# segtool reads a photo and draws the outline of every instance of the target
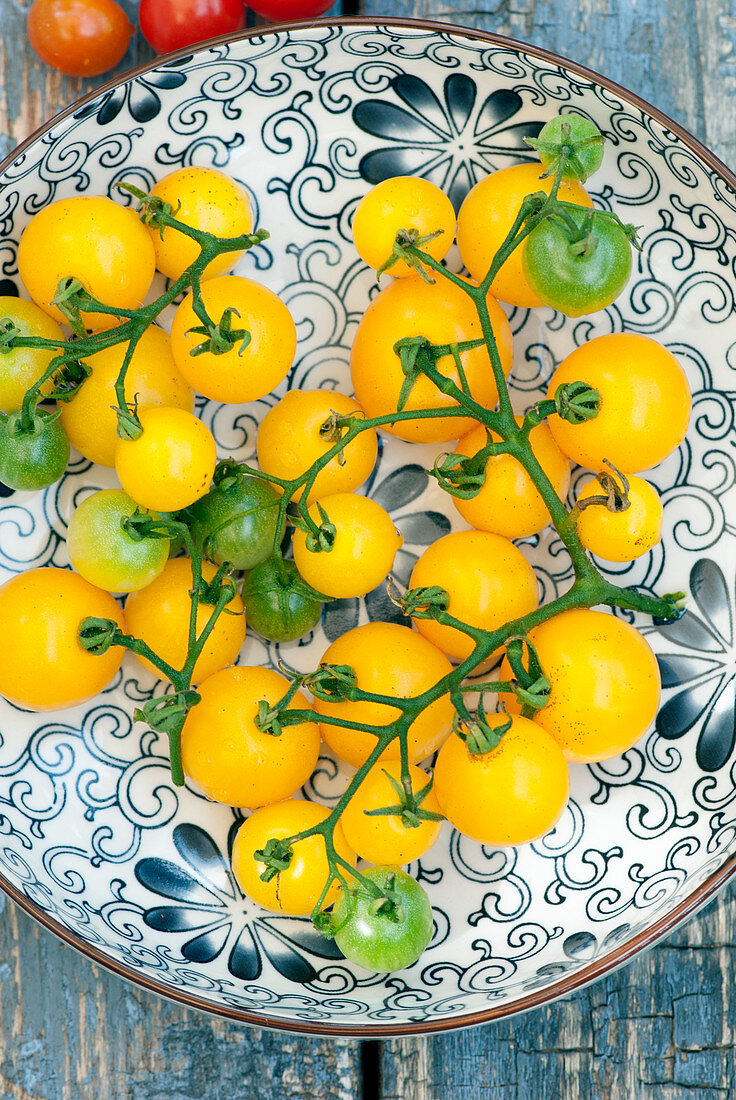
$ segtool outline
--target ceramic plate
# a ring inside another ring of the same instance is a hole
[[[642,248],[629,288],[613,307],[588,319],[568,320],[550,310],[508,311],[515,336],[514,401],[521,411],[543,391],[555,364],[592,336],[624,330],[654,336],[679,356],[695,395],[691,427],[682,449],[651,474],[665,501],[662,545],[634,564],[610,569],[619,582],[661,591],[689,590],[689,612],[673,627],[639,624],[660,658],[665,692],[655,728],[624,756],[595,766],[573,765],[570,806],[554,831],[530,847],[497,851],[462,838],[446,825],[439,843],[412,871],[429,891],[435,914],[434,940],[415,967],[391,976],[368,975],[350,965],[303,920],[268,915],[242,896],[229,870],[228,851],[241,814],[170,785],[165,741],[130,718],[156,685],[129,657],[112,687],[90,704],[58,714],[36,715],[5,703],[0,712],[0,869],[7,892],[56,933],[124,976],[170,997],[257,1024],[323,1033],[386,1034],[463,1026],[542,1003],[618,965],[703,903],[733,871],[736,846],[734,591],[736,480],[734,443],[736,214],[733,177],[698,143],[634,96],[571,63],[493,36],[427,24],[374,25],[359,21],[274,28],[154,64],[86,99],[49,124],[1,166],[2,290],[15,292],[17,239],[33,213],[53,199],[80,193],[110,193],[123,178],[144,188],[182,164],[215,165],[242,181],[271,240],[245,257],[240,269],[281,294],[298,325],[298,355],[287,385],[349,389],[348,354],[355,327],[376,285],[351,245],[350,222],[356,204],[372,183],[394,174],[421,174],[441,185],[457,204],[484,173],[530,159],[524,140],[558,111],[588,114],[609,138],[607,158],[589,186],[598,203],[641,227]],[[45,493],[7,495],[0,511],[1,579],[36,565],[68,566],[64,532],[74,506],[90,491],[113,483],[112,474],[76,456],[62,482]],[[462,523],[425,471],[434,452],[386,438],[366,492],[388,508],[406,539],[395,572],[405,582],[415,558],[434,539]],[[328,641],[358,623],[392,616],[392,607],[380,589],[363,600],[332,603],[313,637],[282,648],[248,636],[240,662],[315,667]],[[283,390],[244,406],[201,405],[222,456],[253,457],[256,425]],[[569,561],[558,540],[547,533],[524,542],[547,599],[570,582]],[[331,759],[323,758],[305,796],[333,800],[345,779]]]

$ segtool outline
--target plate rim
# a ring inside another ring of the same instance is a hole
[[[477,1011],[429,1020],[390,1024],[358,1024],[286,1019],[214,1002],[205,997],[180,990],[141,973],[92,944],[40,907],[0,872],[0,889],[27,914],[67,945],[120,978],[172,1002],[252,1026],[303,1035],[345,1038],[387,1038],[448,1032],[468,1028],[542,1007],[589,985],[626,964],[664,938],[716,897],[736,874],[736,851],[668,913],[624,944],[561,979],[525,995]],[[543,47],[492,32],[445,22],[418,18],[380,18],[358,16],[284,22],[215,37],[191,47],[158,56],[107,81],[77,99],[42,124],[0,161],[0,175],[53,127],[103,95],[156,68],[215,46],[279,33],[309,30],[320,27],[365,27],[371,29],[419,29],[479,41],[558,65],[618,95],[637,107],[672,133],[736,193],[736,173],[686,128],[639,95],[600,73]]]

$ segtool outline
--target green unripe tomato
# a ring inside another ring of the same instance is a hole
[[[272,552],[276,536],[280,496],[270,483],[236,473],[218,478],[216,470],[213,488],[187,510],[186,519],[195,542],[201,541],[206,558],[217,564],[229,563],[234,570],[249,570],[265,560]]]
[[[566,150],[567,154],[561,179],[568,181],[575,180],[583,182],[599,168],[602,162],[604,142],[603,136],[595,123],[578,114],[557,115],[545,124],[536,139],[526,139],[536,150],[546,173],[554,176],[558,170],[561,151]]]
[[[430,941],[433,929],[432,911],[428,896],[420,884],[401,869],[377,865],[360,872],[382,891],[387,890],[396,901],[395,907],[382,907],[379,899],[357,879],[350,878],[347,892],[342,889],[333,907],[332,922],[336,944],[347,958],[367,970],[382,973],[404,969],[416,962]]]
[[[72,565],[90,583],[109,592],[127,592],[136,591],[150,584],[162,571],[168,559],[169,539],[154,537],[133,538],[122,526],[123,521],[137,511],[154,519],[158,516],[141,508],[123,490],[102,490],[85,499],[72,515],[67,532],[67,548]]]
[[[0,480],[12,490],[40,490],[52,485],[63,475],[70,457],[70,446],[68,438],[58,419],[51,419],[40,409],[34,413],[33,427],[27,431],[20,431],[21,413],[15,412],[0,420]]]
[[[272,558],[255,567],[245,578],[242,593],[248,625],[269,640],[280,642],[293,641],[310,632],[320,620],[323,600],[301,578],[293,561],[285,560],[280,565]]]

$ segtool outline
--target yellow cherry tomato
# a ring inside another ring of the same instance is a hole
[[[273,670],[256,667],[230,667],[215,673],[198,686],[201,701],[189,711],[182,732],[182,757],[184,772],[212,799],[229,805],[251,809],[290,797],[308,780],[318,760],[320,745],[319,727],[315,721],[283,726],[279,736],[261,730],[256,724],[260,702],[264,700],[271,706],[280,700],[289,689],[289,681]],[[287,709],[310,710],[309,702],[302,692],[297,692]]]
[[[323,837],[317,834],[295,842],[288,867],[265,883],[260,877],[266,864],[254,858],[254,852],[263,850],[269,839],[286,839],[325,820],[330,815],[327,807],[301,800],[287,800],[257,809],[241,826],[233,845],[232,864],[235,877],[244,893],[263,907],[275,912],[298,916],[309,915],[319,900],[327,881],[329,870]],[[334,830],[335,848],[340,856],[354,865],[356,858],[346,841],[339,821]],[[323,902],[323,907],[330,905],[338,894],[338,884],[333,882]]]
[[[322,498],[311,505],[308,512],[317,525],[328,524],[325,540],[329,548],[310,548],[310,536],[296,528],[293,537],[293,556],[300,574],[316,591],[333,598],[346,598],[363,596],[381,583],[391,570],[395,555],[404,540],[385,509],[374,500],[352,493],[341,493]],[[320,507],[327,517],[324,521]]]
[[[353,237],[356,249],[364,262],[374,269],[380,269],[391,255],[398,230],[415,231],[419,237],[439,231],[439,235],[419,247],[436,260],[442,260],[449,250],[454,240],[456,224],[455,212],[449,199],[432,181],[412,176],[396,176],[376,184],[359,202],[353,218]],[[404,260],[398,260],[386,270],[393,277],[405,277],[413,272]]]
[[[533,481],[519,461],[507,454],[489,457],[485,471],[485,480],[477,495],[469,499],[451,498],[460,515],[474,528],[495,533],[508,538],[522,538],[539,532],[550,523],[549,512]],[[570,479],[570,462],[557,446],[547,425],[542,423],[529,432],[529,442],[533,452],[559,496],[564,499],[568,491]],[[478,425],[458,441],[454,454],[473,456],[486,446],[488,436],[483,425]],[[491,439],[496,442],[501,438],[491,431]],[[520,425],[523,419],[517,416],[517,421]]]
[[[20,276],[32,299],[46,312],[58,321],[65,321],[63,314],[52,302],[60,280],[66,277],[76,277],[90,294],[106,305],[129,309],[141,306],[152,283],[155,267],[154,249],[149,233],[134,211],[102,196],[76,196],[51,202],[36,214],[23,232],[18,251],[18,265]],[[90,311],[82,314],[87,327],[95,327],[109,323],[109,315]]]
[[[45,372],[55,354],[55,350],[39,348],[16,348],[0,351],[0,411],[11,412],[19,410],[26,392]],[[29,336],[52,340],[63,340],[63,335],[59,325],[34,303],[13,296],[0,296],[0,321],[9,321],[21,337]],[[51,378],[41,387],[42,393],[49,393],[53,385]]]
[[[214,168],[189,166],[172,172],[157,183],[149,192],[171,206],[172,216],[192,228],[224,238],[251,233],[253,229],[253,217],[249,199],[243,188],[235,180]],[[175,229],[148,227],[155,253],[157,269],[172,280],[178,279],[200,254],[200,248],[194,240]],[[231,270],[244,253],[240,251],[221,254],[208,264],[200,278],[207,279]]]
[[[331,421],[338,417],[356,416],[364,418],[363,411],[356,401],[338,392],[324,389],[312,390],[290,390],[266,415],[260,425],[257,437],[257,458],[262,471],[286,480],[292,480],[304,473],[340,439],[339,430],[330,430]],[[375,431],[371,429],[362,432],[320,470],[307,497],[309,503],[322,496],[355,490],[366,481],[373,469],[377,455],[377,437]]]
[[[381,760],[371,768],[341,815],[341,821],[347,842],[360,858],[374,864],[402,866],[420,858],[433,846],[442,829],[443,822],[419,817],[417,824],[407,824],[400,814],[382,815],[369,815],[368,811],[401,805],[394,782],[401,788],[401,763],[395,760],[389,761]],[[418,795],[430,781],[429,775],[411,763],[409,769],[412,792]],[[441,813],[434,789],[430,789],[421,801],[419,809],[435,813]]]
[[[330,645],[322,658],[322,664],[349,666],[355,671],[358,688],[364,691],[401,698],[415,697],[432,687],[452,670],[450,662],[436,647],[410,628],[396,624],[372,622],[348,631]],[[436,750],[451,730],[454,712],[448,695],[444,695],[422,711],[409,728],[408,737],[409,760],[418,763]],[[401,715],[399,708],[372,701],[349,701],[327,702],[315,698],[314,709],[318,714],[365,724],[384,725]],[[338,757],[356,767],[364,762],[377,744],[375,734],[323,722],[322,735],[324,740]],[[395,739],[384,751],[380,760],[398,760],[400,755],[399,740]]]
[[[474,279],[480,283],[490,268],[491,262],[511,229],[525,196],[537,192],[551,193],[553,177],[541,178],[542,165],[535,162],[511,166],[492,173],[473,187],[461,205],[458,215],[457,243],[463,262]],[[504,263],[491,284],[492,293],[503,302],[526,308],[538,307],[544,304],[528,284],[522,268],[523,247],[519,246]],[[557,195],[562,200],[589,208],[594,204],[579,182],[562,182]]]
[[[548,731],[562,748],[568,760],[588,763],[608,759],[626,751],[646,733],[657,714],[661,682],[657,661],[647,641],[635,628],[607,613],[579,608],[560,614],[531,631],[529,636],[536,649],[544,672],[551,684],[549,700],[533,720]],[[499,679],[511,679],[512,673],[505,658]],[[512,696],[506,706],[515,713],[520,707]]]
[[[649,483],[632,474],[628,479],[629,485],[628,495],[629,507],[622,511],[609,510],[605,504],[590,505],[581,512],[577,522],[577,531],[583,545],[598,557],[611,562],[628,562],[645,554],[660,542],[663,510],[661,501],[656,491]],[[596,478],[585,485],[578,496],[578,502],[607,495]]]
[[[117,431],[118,420],[112,406],[116,404],[114,386],[127,349],[127,343],[120,343],[91,355],[84,363],[93,371],[86,379],[71,401],[62,405],[61,422],[72,444],[85,458],[104,466],[113,467],[115,463],[115,451],[119,438]],[[136,398],[141,406],[163,406],[181,408],[191,413],[194,407],[194,394],[174,363],[168,333],[151,325],[142,335],[133,353],[126,375],[126,400]]]
[[[3,645],[0,649],[0,694],[14,703],[34,711],[48,711],[65,709],[89,700],[104,690],[119,669],[125,651],[119,646],[110,647],[105,654],[94,655],[83,648],[78,641],[79,626],[84,619],[91,616],[115,621],[125,631],[125,622],[121,608],[110,594],[95,587],[73,571],[56,568],[41,568],[27,571],[12,578],[0,587],[0,620],[3,632]]]
[[[434,790],[442,812],[461,833],[485,845],[502,846],[525,844],[545,834],[557,823],[567,804],[569,793],[569,771],[564,755],[553,737],[535,723],[514,715],[510,726],[494,749],[479,755],[472,754],[463,740],[454,733],[439,751],[434,774]],[[506,714],[489,714],[487,718],[488,725],[495,730],[510,720]]]
[[[216,463],[216,444],[209,429],[194,415],[182,409],[167,407],[148,407],[137,410],[143,432],[136,440],[119,439],[115,450],[115,468],[124,490],[140,505],[153,510],[166,512],[179,510],[193,503],[208,492]]]
[[[192,586],[191,562],[186,558],[175,558],[168,561],[160,575],[144,588],[130,594],[126,604],[126,621],[131,634],[147,643],[154,652],[177,671],[183,667],[186,658],[191,604],[190,593]],[[236,660],[245,639],[246,624],[243,604],[239,595],[235,595],[218,618],[194,667],[192,682],[198,684]],[[198,636],[209,620],[213,607],[200,601],[197,614],[197,630]],[[210,582],[216,573],[215,567],[206,561],[201,565],[204,582]],[[160,677],[161,673],[144,657],[137,658],[144,667]]]
[[[519,549],[502,536],[484,531],[460,531],[445,535],[429,546],[417,561],[410,579],[410,588],[439,586],[449,594],[448,614],[471,626],[493,631],[508,622],[526,615],[538,606],[538,584],[532,567]],[[431,642],[451,657],[463,659],[470,655],[474,647],[472,639],[457,628],[428,619],[415,619],[416,628]]]
[[[351,353],[350,366],[356,398],[369,418],[396,412],[405,377],[399,356],[394,350],[395,342],[406,337],[425,337],[435,346],[478,339],[483,335],[475,306],[465,291],[439,277],[431,284],[414,274],[392,282],[377,294],[368,307],[356,330]],[[429,419],[408,419],[384,428],[389,433],[407,441],[436,442],[456,439],[476,423],[469,417],[443,416]],[[487,348],[482,346],[461,352],[460,357],[471,395],[483,406],[491,408],[497,403],[498,395]],[[405,411],[435,408],[457,408],[457,401],[451,396],[444,394],[423,374],[414,381],[404,406]],[[511,328],[497,301],[489,294],[487,304],[504,374],[509,375],[513,356]],[[452,353],[436,360],[436,368],[459,386],[461,382]]]
[[[596,471],[604,469],[606,461],[627,474],[647,470],[664,460],[684,439],[690,418],[692,399],[685,373],[674,355],[651,338],[638,334],[625,333],[601,336],[587,342],[570,354],[555,371],[550,381],[548,393],[552,398],[560,384],[578,381],[586,382],[600,393],[600,409],[593,419],[574,425],[553,414],[549,419],[549,426],[560,449],[580,465]]]

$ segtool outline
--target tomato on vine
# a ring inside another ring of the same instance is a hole
[[[66,542],[70,560],[75,569],[91,583],[109,592],[128,592],[140,589],[151,583],[163,570],[168,559],[170,542],[167,538],[135,537],[124,530],[123,522],[139,512],[137,503],[122,490],[102,490],[91,495],[81,502],[70,519]]]
[[[388,972],[405,969],[417,961],[431,940],[433,931],[432,909],[426,893],[421,885],[409,875],[395,867],[379,866],[366,869],[360,873],[375,888],[371,890],[361,881],[352,877],[342,889],[334,905],[331,922],[336,944],[349,960],[369,971]]]
[[[115,467],[123,489],[142,507],[157,511],[177,511],[190,505],[208,492],[216,464],[216,445],[211,433],[202,421],[184,409],[169,407],[148,407],[137,410],[143,432],[136,439],[119,439],[115,451]]]
[[[359,857],[372,864],[385,863],[398,866],[407,864],[422,857],[438,839],[442,826],[439,804],[428,774],[413,764],[408,765],[412,795],[421,796],[416,807],[407,806],[407,793],[403,790],[401,764],[396,760],[381,760],[370,769],[343,811],[340,819],[347,841]],[[396,812],[386,813],[392,807]]]
[[[25,393],[47,370],[56,352],[52,349],[20,347],[16,348],[2,347],[0,354],[0,410],[10,413],[20,409]],[[33,302],[10,296],[0,296],[0,336],[9,329],[14,330],[21,337],[38,337],[49,340],[63,341],[63,335],[60,326]],[[53,384],[50,378],[41,388],[42,395],[50,392]]]
[[[412,176],[396,176],[376,184],[360,201],[354,213],[352,229],[356,250],[367,265],[378,270],[390,259],[398,231],[412,232],[420,239],[433,234],[438,234],[418,246],[438,261],[443,259],[452,245],[455,235],[456,221],[454,209],[448,197],[432,181]],[[386,267],[387,274],[395,278],[410,275],[413,269],[401,258]]]
[[[653,486],[641,478],[631,475],[626,482],[626,507],[619,493],[609,491],[596,479],[590,480],[577,496],[577,506],[584,505],[593,498],[604,499],[613,497],[613,509],[602,502],[584,507],[577,518],[577,531],[582,544],[592,553],[606,561],[629,562],[649,552],[661,540],[663,508],[661,499]]]
[[[272,552],[276,538],[280,498],[280,494],[269,482],[243,474],[236,463],[225,461],[216,466],[213,486],[206,495],[186,509],[185,519],[195,542],[202,546],[206,557],[217,564],[228,563],[234,570],[248,570],[263,562]]]
[[[70,457],[70,447],[69,440],[56,414],[40,409],[34,412],[31,425],[24,426],[21,411],[6,416],[0,412],[0,481],[10,488],[16,490],[38,490],[46,488],[58,481],[64,473]]]
[[[299,573],[294,561],[269,558],[249,571],[243,583],[242,596],[250,627],[269,640],[277,642],[294,641],[310,633],[320,620],[324,599],[307,584]]]

